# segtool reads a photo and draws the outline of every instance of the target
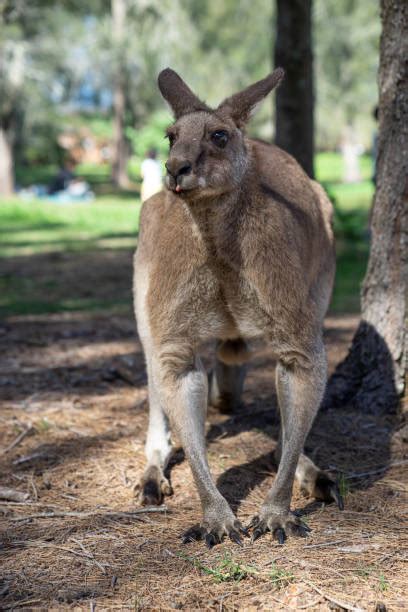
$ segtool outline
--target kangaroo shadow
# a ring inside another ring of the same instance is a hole
[[[321,469],[328,470],[342,482],[343,492],[369,488],[376,480],[383,477],[389,466],[391,458],[391,439],[400,421],[397,410],[398,396],[393,377],[393,361],[385,341],[375,329],[363,321],[355,334],[349,355],[336,368],[328,382],[326,394],[308,437],[304,450]],[[279,421],[276,395],[273,388],[263,400],[266,410],[251,412],[251,408],[242,407],[221,424],[213,424],[206,437],[209,444],[217,440],[232,437],[243,432],[261,430],[276,442],[279,431]],[[276,469],[271,444],[271,451],[247,462],[227,469],[217,480],[218,488],[236,512],[242,501]],[[308,514],[322,505],[318,502],[311,502],[298,512]],[[331,342],[336,342],[336,332],[330,329]]]

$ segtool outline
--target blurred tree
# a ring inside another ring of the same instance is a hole
[[[379,15],[379,2],[362,2],[358,0],[314,0],[314,44],[316,87],[316,143],[319,148],[331,149],[339,145],[345,126],[350,126],[357,138],[362,139],[367,147],[371,142],[371,133],[373,128],[372,111],[378,101],[378,93],[376,85],[379,59],[379,41],[381,26]]]
[[[312,0],[277,0],[277,16],[276,25],[277,31],[274,58],[275,66],[282,66],[285,70],[285,78],[276,93],[276,144],[294,156],[309,176],[314,177],[313,161],[314,153],[314,106],[313,73],[312,26]]]
[[[57,138],[59,115],[56,109],[67,99],[75,81],[75,73],[81,70],[78,60],[69,67],[69,59],[72,52],[72,40],[82,39],[83,15],[80,9],[80,1],[66,0],[55,6],[47,0],[0,0],[0,188],[0,194],[10,194],[14,187],[14,168],[16,155],[24,149],[24,159],[29,155],[30,149],[36,141],[44,140],[43,151],[48,153],[52,151],[51,157],[56,161],[58,153]],[[26,138],[27,131],[30,137]]]
[[[407,321],[408,281],[408,47],[408,3],[404,0],[381,0],[382,33],[381,37],[379,81],[379,137],[377,171],[377,187],[372,216],[370,257],[361,295],[362,320],[353,340],[352,346],[346,359],[338,368],[331,381],[328,401],[344,404],[352,402],[362,409],[371,412],[388,412],[396,408],[398,397],[406,392],[406,382],[408,339]]]
[[[184,56],[180,71],[197,93],[211,105],[216,105],[225,97],[256,80],[263,78],[270,71],[271,25],[275,11],[275,5],[269,0],[224,0],[220,3],[209,0],[182,0],[185,8],[195,29],[196,48],[192,45],[188,54],[188,62]],[[264,104],[256,113],[249,127],[249,133],[269,140],[272,136],[272,122],[268,105]]]
[[[93,85],[95,90],[108,90],[112,92],[112,109],[114,128],[114,151],[112,163],[112,177],[117,185],[124,187],[128,182],[126,169],[129,147],[137,142],[139,131],[163,104],[156,85],[156,77],[160,70],[169,64],[173,66],[182,64],[181,58],[186,58],[188,53],[193,54],[196,47],[195,30],[179,0],[111,0],[111,10],[103,12],[91,24],[87,49],[87,60],[93,76]],[[190,37],[184,36],[187,31]],[[127,137],[131,132],[132,138]]]
[[[124,55],[125,33],[127,9],[127,0],[112,0],[112,35],[115,46],[116,55],[117,62],[116,69],[113,79],[113,116],[114,128],[113,147],[112,170],[112,177],[115,184],[122,188],[128,187],[128,180],[126,168],[127,164],[127,150],[125,136],[125,127],[126,93],[125,94],[126,81]]]
[[[132,127],[132,143],[136,143],[139,131],[163,106],[156,84],[156,76],[162,67],[170,65],[181,73],[196,91],[211,104],[216,104],[226,95],[265,75],[270,69],[271,24],[277,3],[267,0],[224,0],[218,3],[211,0],[117,0],[127,10],[122,44],[114,34],[112,10],[116,0],[62,0],[56,4],[47,0],[0,0],[0,107],[1,189],[10,191],[13,160],[54,162],[58,160],[57,133],[77,118],[89,125],[89,119],[98,115],[107,122],[120,115],[122,121],[115,120],[115,149],[121,151],[122,161],[119,165],[122,177],[128,139],[123,136]],[[347,122],[363,127],[365,144],[369,144],[372,127],[371,109],[375,102],[374,74],[377,61],[377,38],[379,25],[377,3],[354,0],[314,0],[315,42],[317,78],[317,141],[321,147],[332,148],[340,142],[342,128]],[[252,134],[267,139],[273,137],[269,105],[263,105],[248,129]],[[296,4],[293,0],[281,4],[285,10]]]

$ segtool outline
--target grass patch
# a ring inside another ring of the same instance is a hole
[[[140,200],[130,201],[126,199],[105,197],[89,203],[58,204],[36,200],[25,202],[16,198],[0,202],[0,226],[2,230],[0,240],[0,257],[24,256],[39,253],[88,250],[96,248],[128,248],[135,245],[139,222]]]
[[[330,312],[336,313],[347,312],[358,312],[360,307],[360,290],[367,266],[369,251],[369,245],[368,241],[356,240],[357,241],[345,240],[337,241],[337,261],[335,282],[332,299],[330,307]]]
[[[276,589],[280,589],[285,587],[293,581],[295,577],[291,572],[279,567],[273,562],[271,568],[268,572],[261,571],[253,565],[250,565],[234,560],[229,553],[225,553],[221,559],[212,567],[206,565],[196,558],[180,553],[177,555],[182,559],[189,562],[205,575],[211,576],[215,583],[232,582],[240,582],[251,577],[258,577],[271,582]]]
[[[387,592],[389,590],[390,586],[390,585],[383,573],[380,573],[378,578],[378,582],[379,590],[383,593]]]
[[[375,582],[376,580],[378,590],[382,593],[386,593],[390,588],[390,584],[388,580],[385,576],[383,572],[378,572],[377,568],[371,566],[363,566],[357,569],[356,572],[357,575],[365,579],[374,578]]]
[[[345,502],[347,496],[349,493],[350,489],[348,481],[345,476],[344,474],[340,474],[339,478],[338,479],[338,485],[340,493],[340,494]]]
[[[104,308],[121,308],[130,305],[131,273],[127,268],[122,274],[122,285],[126,282],[129,291],[117,291],[115,283],[120,281],[121,270],[112,258],[104,257],[107,253],[131,252],[136,246],[140,209],[140,200],[135,192],[111,192],[113,187],[106,182],[106,193],[87,203],[60,204],[39,200],[24,201],[16,197],[0,201],[0,257],[7,262],[16,261],[14,266],[7,265],[0,275],[0,312],[4,314],[23,314],[83,310],[94,311]],[[342,176],[342,159],[338,153],[321,153],[316,158],[317,177],[323,181],[335,207],[334,225],[337,243],[337,269],[335,286],[330,311],[334,313],[358,312],[360,305],[360,288],[366,269],[369,250],[368,218],[374,189],[369,179],[355,185],[338,183]],[[81,283],[88,286],[82,291],[70,292],[61,290],[61,285],[66,282],[64,265],[56,261],[55,266],[43,267],[45,255],[72,258],[72,265],[82,269]],[[109,181],[110,166],[83,165],[77,168],[77,172],[101,185],[104,181]],[[44,180],[55,172],[55,167],[47,167],[24,169],[27,184]],[[93,266],[101,271],[98,278],[94,279],[86,268],[89,254],[93,254]],[[370,175],[370,158],[361,158],[363,177],[368,179]],[[111,288],[102,292],[99,287],[105,281]],[[38,255],[38,267],[33,273],[33,261]],[[31,262],[28,273],[26,265]]]
[[[315,173],[318,181],[326,183],[342,183],[344,179],[344,164],[342,155],[337,152],[321,152],[315,155]],[[367,155],[362,155],[359,159],[359,166],[361,178],[362,181],[370,181],[373,174],[373,162],[371,156]]]
[[[197,559],[179,552],[179,557],[191,563],[204,574],[211,576],[216,583],[229,582],[238,582],[251,576],[256,576],[259,572],[255,567],[235,561],[227,552],[214,568],[207,566]]]
[[[275,562],[274,562],[270,571],[269,572],[269,576],[270,580],[277,589],[280,589],[285,587],[289,584],[294,580],[295,580],[295,576],[290,572],[284,569],[278,567]]]

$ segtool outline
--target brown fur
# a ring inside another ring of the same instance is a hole
[[[321,336],[323,320],[330,297],[334,274],[334,254],[330,202],[321,187],[309,179],[293,158],[275,146],[246,138],[242,128],[253,108],[282,78],[283,73],[278,71],[222,103],[216,111],[208,110],[173,71],[166,70],[159,79],[160,90],[172,106],[178,120],[169,130],[172,145],[168,162],[167,189],[145,202],[141,214],[139,243],[135,261],[135,300],[139,331],[145,350],[151,390],[155,398],[152,414],[165,415],[179,435],[191,465],[203,505],[204,519],[201,533],[211,545],[225,533],[236,539],[237,523],[229,508],[212,483],[205,457],[203,428],[207,385],[198,356],[200,345],[207,340],[219,340],[218,359],[231,369],[248,358],[247,343],[261,337],[270,343],[279,361],[277,386],[283,427],[282,459],[275,484],[262,509],[254,530],[262,532],[269,528],[281,539],[285,529],[293,532],[305,528],[288,513],[295,469],[300,481],[313,481],[308,490],[314,490],[319,471],[310,460],[301,455],[303,444],[323,394],[326,372]],[[163,471],[170,451],[167,445],[161,460],[153,462]],[[227,143],[222,149],[214,140],[220,132],[227,133]],[[226,374],[219,374],[218,389],[232,384],[221,380]],[[336,498],[331,489],[325,493],[327,499]],[[150,441],[159,432],[150,428]],[[335,484],[328,478],[329,490]]]

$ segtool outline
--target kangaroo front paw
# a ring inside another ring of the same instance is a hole
[[[233,542],[241,546],[243,545],[241,534],[248,535],[247,531],[237,519],[228,506],[228,510],[223,512],[210,512],[205,514],[202,524],[196,525],[187,530],[182,536],[182,541],[185,544],[195,541],[203,540],[210,549],[215,545],[222,542],[224,536],[228,536]]]
[[[266,532],[271,532],[273,537],[277,540],[279,544],[284,544],[288,534],[300,537],[306,537],[311,530],[301,519],[291,512],[280,514],[275,513],[267,508],[263,508],[259,515],[254,516],[248,528],[253,530],[251,540],[253,542]]]
[[[164,502],[164,497],[172,495],[173,491],[169,481],[164,475],[161,469],[155,466],[150,466],[144,474],[140,482],[136,485],[135,490],[138,501],[141,505],[160,505]]]

